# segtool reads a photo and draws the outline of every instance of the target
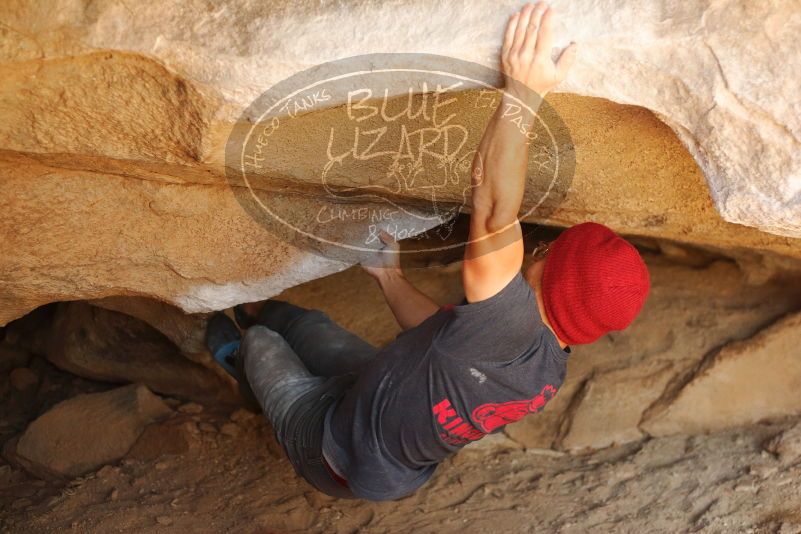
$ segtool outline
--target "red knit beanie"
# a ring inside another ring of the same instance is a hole
[[[545,311],[552,328],[561,340],[571,345],[591,343],[610,331],[625,329],[635,318],[645,302],[650,286],[648,270],[636,248],[605,226],[595,223],[582,223],[566,230],[550,245],[543,272],[541,290]]]

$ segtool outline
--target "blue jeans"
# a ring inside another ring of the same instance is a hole
[[[326,314],[317,310],[308,310],[285,302],[272,300],[267,302],[258,315],[257,325],[247,329],[240,350],[239,364],[253,395],[276,432],[276,437],[284,448],[296,471],[319,490],[337,497],[353,497],[330,477],[322,457],[322,440],[325,415],[352,383],[362,368],[375,357],[377,349],[357,336],[336,325]]]

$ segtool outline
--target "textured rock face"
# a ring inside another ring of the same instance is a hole
[[[632,0],[615,2],[552,2],[562,12],[560,37],[583,43],[578,66],[561,90],[650,108],[674,129],[704,169],[719,210],[726,219],[784,235],[801,236],[799,193],[801,189],[801,109],[795,97],[801,54],[792,37],[801,29],[801,8],[792,0],[759,3],[746,0],[685,3]],[[10,2],[3,9],[7,22],[5,56],[15,60],[65,56],[93,49],[135,51],[157,59],[172,70],[236,106],[244,106],[266,88],[297,71],[333,59],[371,52],[427,52],[462,58],[494,66],[504,22],[519,2],[438,2],[409,1],[388,5],[361,1],[269,3],[235,0],[212,9],[202,2],[142,2],[125,7],[114,2],[61,1],[36,8]],[[175,76],[173,85],[147,111],[176,125],[168,149],[178,159],[195,156],[203,132],[198,129],[205,105],[196,105],[195,92]],[[73,77],[80,73],[68,59],[63,64]],[[136,129],[117,132],[139,140]],[[185,112],[180,119],[172,114],[176,108]],[[31,149],[41,151],[41,139]]]
[[[207,352],[204,343],[204,336],[208,314],[185,314],[179,309],[165,303],[146,298],[126,297],[108,297],[91,301],[93,306],[121,313],[135,318],[157,329],[169,339],[180,351],[185,357],[201,363],[206,362]]]
[[[224,146],[232,124],[244,107],[268,87],[296,72],[328,60],[372,52],[424,52],[451,56],[494,66],[505,18],[519,5],[515,2],[402,2],[397,4],[314,2],[272,3],[236,0],[212,7],[203,2],[147,1],[129,5],[81,0],[61,0],[39,5],[14,1],[3,3],[0,54],[0,209],[4,253],[0,259],[0,325],[46,302],[120,295],[152,297],[195,313],[274,295],[285,288],[345,268],[344,264],[282,239],[253,222],[234,200],[224,177]],[[649,108],[674,131],[703,170],[708,188],[692,159],[652,113],[599,100],[555,95],[552,101],[572,132],[577,160],[576,177],[565,202],[543,222],[567,225],[591,218],[631,234],[667,238],[700,245],[800,258],[800,240],[766,234],[754,228],[789,236],[801,236],[799,117],[794,73],[801,67],[801,52],[790,37],[801,27],[801,10],[795,2],[655,3],[645,0],[606,3],[554,2],[567,26],[559,35],[583,43],[577,67],[560,90]],[[311,171],[303,152],[275,168],[276,197],[293,211],[312,216],[322,201],[314,190],[295,195]],[[484,116],[462,109],[472,130],[480,131]],[[368,184],[375,171],[365,164],[351,179]],[[300,128],[286,139],[287,148],[304,139],[308,130]],[[756,227],[747,228],[722,221],[709,197],[725,219]],[[455,200],[456,191],[444,191],[444,200]],[[339,231],[347,235],[351,225],[343,222]],[[325,111],[313,119],[325,124]]]
[[[172,411],[161,400],[142,385],[132,385],[101,393],[80,395],[60,403],[31,423],[16,445],[15,454],[32,469],[50,475],[75,477],[97,468],[106,463],[118,460],[128,452],[148,424],[168,416]]]
[[[596,377],[587,384],[579,405],[573,415],[569,431],[562,441],[562,446],[568,450],[597,449],[638,440],[644,435],[638,426],[642,417],[643,407],[649,406],[657,400],[669,380],[675,376],[676,371],[671,364],[648,362],[620,370],[608,372]]]
[[[784,432],[776,436],[767,444],[766,449],[770,452],[778,456],[781,461],[785,464],[795,463],[801,456],[801,423],[799,423]]]
[[[199,432],[194,421],[186,417],[178,417],[160,423],[149,425],[142,433],[126,456],[134,459],[147,460],[157,458],[163,455],[182,455],[198,445],[199,439]]]
[[[131,316],[99,308],[81,302],[61,303],[55,316],[47,349],[48,360],[60,368],[86,378],[115,383],[135,382],[144,384],[154,392],[213,403],[236,404],[236,399],[228,383],[210,369],[189,360],[159,332]]]
[[[734,425],[755,423],[768,418],[801,413],[801,398],[798,394],[801,383],[801,361],[798,348],[801,343],[801,314],[795,314],[766,329],[751,339],[726,346],[706,365],[672,398],[653,407],[646,416],[642,426],[650,435],[664,435],[687,432],[692,433],[719,429]]]

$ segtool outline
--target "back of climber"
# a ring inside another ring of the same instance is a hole
[[[536,110],[540,97],[565,78],[576,51],[573,44],[565,50],[555,64],[552,60],[552,14],[545,4],[528,5],[510,19],[505,35],[501,60],[508,84],[502,102],[487,127],[474,162],[470,231],[462,271],[465,302],[441,308],[407,281],[398,264],[397,244],[384,233],[377,263],[365,268],[378,282],[403,332],[390,344],[379,350],[334,324],[323,313],[276,300],[258,306],[237,309],[237,322],[246,332],[240,346],[238,329],[225,315],[216,315],[209,324],[207,340],[211,352],[245,385],[266,414],[297,473],[320,490],[333,496],[385,500],[407,496],[430,478],[439,463],[465,445],[541,409],[556,394],[564,379],[570,345],[590,343],[610,331],[627,328],[641,309],[649,288],[648,271],[635,248],[601,224],[585,223],[566,230],[522,273],[524,254],[522,235],[517,216],[523,197],[527,156],[526,132],[503,117],[504,104],[522,101]]]

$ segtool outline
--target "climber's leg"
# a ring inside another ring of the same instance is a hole
[[[257,325],[247,330],[243,339],[239,354],[244,375],[264,413],[275,429],[279,432],[291,405],[305,394],[324,382],[324,378],[312,375],[281,335],[263,326]]]
[[[252,321],[282,335],[311,373],[318,376],[329,377],[358,372],[377,354],[377,349],[354,334],[344,329],[335,323],[324,313],[318,310],[309,310],[280,300],[267,300]]]
[[[336,480],[323,458],[322,449],[325,416],[331,407],[352,383],[351,376],[327,378],[312,375],[282,336],[264,326],[257,325],[248,329],[243,339],[239,354],[244,374],[264,412],[274,429],[277,440],[282,445],[296,472],[319,490],[329,495],[342,498],[353,498],[352,494],[347,487]]]

